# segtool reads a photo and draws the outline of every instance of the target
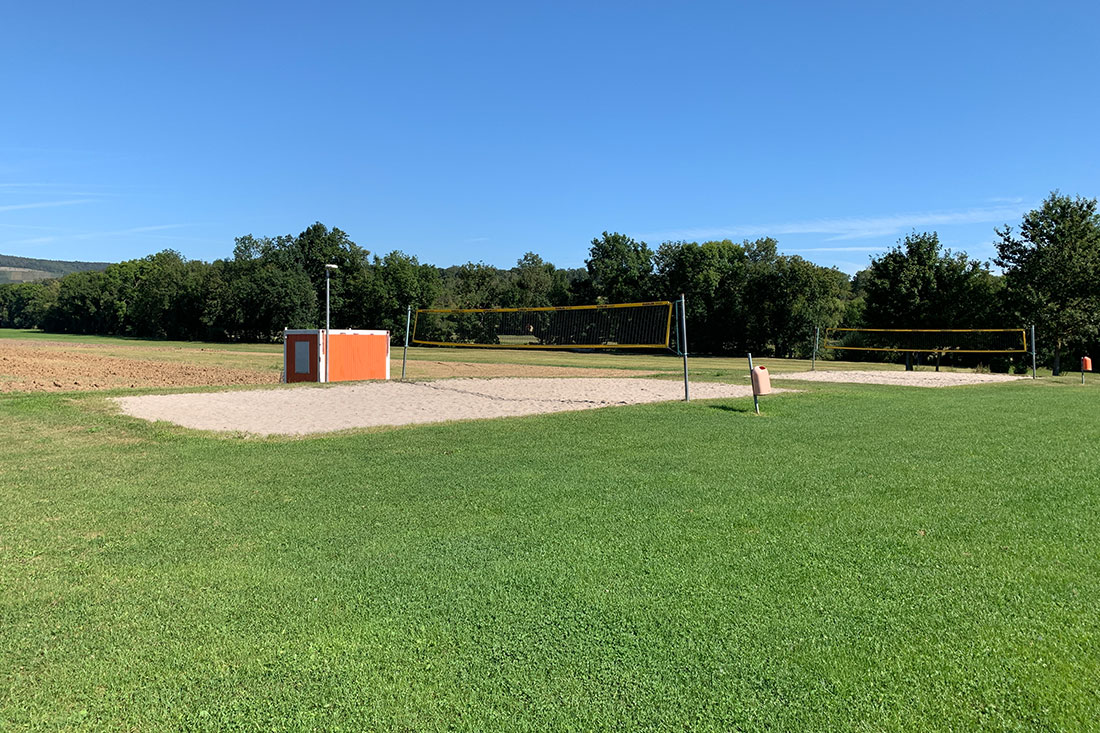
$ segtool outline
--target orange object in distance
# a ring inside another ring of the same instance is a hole
[[[1082,365],[1082,371],[1092,371],[1092,361],[1090,357],[1084,356],[1081,361]]]

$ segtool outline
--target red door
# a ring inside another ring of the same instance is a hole
[[[286,382],[319,382],[318,367],[318,334],[287,334],[284,349],[284,363]]]

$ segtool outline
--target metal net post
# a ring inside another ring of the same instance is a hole
[[[406,368],[407,354],[409,342],[409,333],[411,322],[412,307],[410,304],[407,308],[407,314],[402,365],[401,379],[404,380],[406,375]]]
[[[816,367],[816,358],[820,337],[820,328],[818,325],[815,329],[814,343],[813,346],[811,364],[811,371],[815,371]]]
[[[753,373],[754,370],[752,357],[751,353],[748,353],[748,358],[750,385],[753,395],[755,412],[758,416],[760,414],[759,403],[759,399],[752,381]]]
[[[1032,372],[1033,380],[1036,379],[1036,353],[1035,330],[1035,326],[1031,325],[1030,329],[1031,341]]]
[[[681,294],[680,303],[680,333],[682,341],[682,346],[684,377],[685,402],[690,400],[689,387],[688,364],[688,353],[686,327],[686,300],[684,294]]]

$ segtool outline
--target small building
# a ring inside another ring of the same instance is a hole
[[[390,332],[383,330],[359,330],[289,329],[284,331],[284,382],[327,382],[390,379]]]

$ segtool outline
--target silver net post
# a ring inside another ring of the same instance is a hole
[[[410,336],[409,333],[411,321],[412,306],[410,304],[407,308],[407,314],[402,365],[401,379],[404,380],[406,375],[406,368],[407,354]]]
[[[1036,354],[1035,331],[1035,327],[1033,323],[1030,328],[1031,343],[1032,371],[1033,380],[1036,379]]]
[[[811,364],[811,371],[815,371],[816,365],[816,354],[817,354],[820,336],[820,327],[816,325],[815,330],[814,342],[813,346]]]
[[[684,377],[684,385],[685,401],[690,401],[688,367],[688,353],[686,329],[686,300],[684,294],[681,294],[679,305],[680,314],[679,315],[680,335],[682,346]]]
[[[747,354],[748,359],[750,382],[750,387],[753,393],[754,406],[756,414],[760,415],[758,396],[755,389],[752,385],[753,369],[753,360],[752,360],[751,352]]]

